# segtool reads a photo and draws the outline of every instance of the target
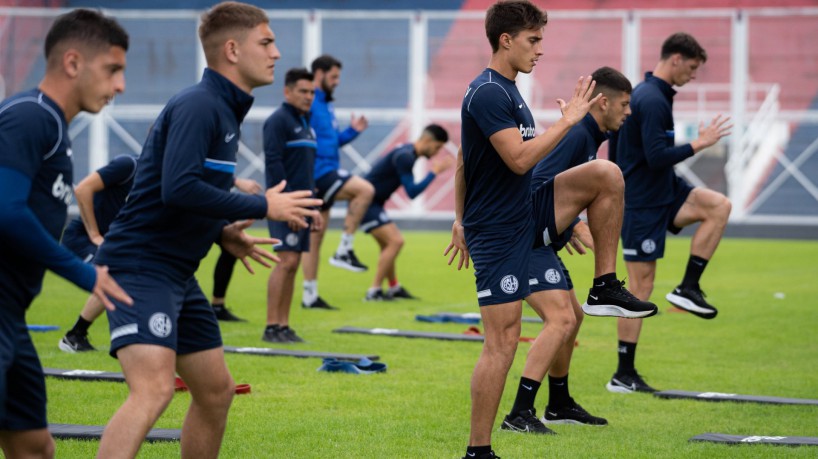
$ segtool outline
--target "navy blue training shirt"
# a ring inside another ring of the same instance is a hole
[[[470,229],[498,231],[514,229],[531,217],[530,170],[523,175],[517,175],[506,165],[491,143],[489,137],[498,131],[509,128],[519,129],[525,142],[535,137],[535,123],[530,111],[516,87],[515,82],[504,77],[494,70],[486,68],[469,86],[464,98],[461,111],[461,133],[466,187],[463,226]]]
[[[100,235],[104,236],[107,232],[110,225],[124,204],[131,190],[136,172],[137,158],[129,155],[123,155],[115,158],[105,166],[96,171],[100,176],[104,185],[104,189],[94,194],[93,198],[94,212]],[[89,238],[81,218],[77,217],[70,222],[63,235],[64,239],[69,237],[80,238]]]
[[[149,272],[179,281],[187,280],[194,274],[200,261],[218,238],[227,221],[248,218],[264,218],[268,207],[264,196],[232,193],[241,122],[253,103],[253,97],[216,72],[206,68],[201,82],[180,92],[169,101],[153,125],[139,158],[136,177],[130,197],[112,224],[97,254],[96,263],[109,265],[112,270],[122,269]]]
[[[371,183],[375,189],[375,194],[372,202],[383,205],[402,184],[408,196],[413,199],[426,189],[435,177],[434,172],[429,172],[424,179],[417,183],[414,182],[413,167],[418,157],[411,142],[397,147],[378,160],[364,178]]]
[[[535,190],[548,180],[553,178],[558,174],[574,167],[596,159],[599,146],[607,139],[607,135],[602,131],[590,112],[581,121],[571,128],[565,136],[552,151],[534,167],[531,182],[531,191]]]
[[[675,146],[675,133],[672,112],[673,97],[677,93],[670,84],[659,78],[653,76],[652,72],[646,72],[645,81],[636,86],[632,94],[631,105],[632,113],[612,139],[610,146],[610,158],[617,163],[622,170],[626,185],[625,190],[625,207],[630,208],[642,208],[666,205],[672,202],[676,193],[677,180],[673,166],[694,154],[691,144]]]
[[[263,126],[263,141],[265,157],[265,167],[266,187],[271,188],[286,179],[287,183],[284,191],[305,190],[314,191],[315,187],[313,172],[317,145],[315,134],[309,123],[309,114],[301,114],[294,106],[285,102],[281,107],[268,117]]]
[[[96,280],[96,273],[93,267],[86,265],[69,251],[57,244],[66,221],[67,208],[72,198],[73,168],[68,128],[62,109],[45,94],[35,89],[17,94],[0,103],[0,311],[21,317],[41,288],[45,270],[49,269],[88,291],[92,290]]]

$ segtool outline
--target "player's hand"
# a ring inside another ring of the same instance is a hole
[[[368,119],[364,116],[356,117],[353,113],[351,116],[351,120],[350,124],[352,128],[359,132],[359,133],[367,129],[368,125]]]
[[[234,186],[240,191],[249,194],[259,194],[263,189],[261,185],[257,182],[255,180],[242,178],[235,178],[234,182]]]
[[[266,268],[272,267],[266,260],[277,262],[281,262],[279,258],[273,254],[257,246],[259,244],[270,244],[275,245],[280,243],[280,240],[273,238],[264,238],[252,237],[243,230],[252,225],[253,220],[241,220],[225,226],[222,230],[221,237],[221,244],[222,248],[239,260],[241,260],[245,267],[251,274],[255,274],[254,270],[247,259],[248,256]]]
[[[99,234],[95,234],[97,235],[89,235],[89,239],[92,243],[98,247],[104,242],[104,237]]]
[[[448,262],[450,266],[459,252],[459,258],[457,268],[459,270],[465,266],[467,270],[469,267],[469,253],[465,242],[464,229],[461,223],[455,220],[452,227],[452,240],[445,250],[443,255],[445,256],[449,255]]]
[[[730,121],[730,117],[722,117],[722,115],[717,115],[708,126],[705,126],[703,122],[700,122],[698,131],[699,136],[692,144],[694,151],[698,152],[715,144],[723,137],[729,135],[733,124],[726,124]]]
[[[575,91],[572,97],[567,103],[562,99],[556,99],[561,111],[564,119],[572,126],[576,124],[583,119],[590,109],[590,107],[598,101],[602,96],[602,92],[593,97],[595,87],[596,83],[591,76],[587,77],[580,77],[575,88]]]
[[[129,306],[133,306],[133,300],[116,282],[109,274],[107,266],[95,266],[96,274],[96,281],[92,292],[97,298],[101,300],[106,309],[113,311],[116,309],[114,303],[110,300],[112,298]]]
[[[445,152],[442,154],[437,156],[435,161],[431,162],[430,169],[436,176],[453,166],[456,160],[453,156]]]
[[[277,185],[267,190],[265,194],[268,206],[267,214],[267,218],[272,220],[283,221],[296,225],[297,228],[306,228],[309,226],[306,220],[306,217],[316,218],[320,213],[314,209],[318,207],[323,203],[320,199],[311,198],[313,192],[309,190],[304,190],[289,192],[283,192],[287,180],[283,180]]]
[[[317,217],[312,220],[311,231],[314,232],[319,232],[323,230],[324,228],[325,223],[322,214],[319,212]]]
[[[572,237],[569,242],[565,247],[569,254],[573,256],[572,246],[578,255],[584,255],[588,252],[584,249],[589,248],[592,252],[594,249],[594,244],[592,235],[588,226],[584,221],[581,221],[574,226]]]

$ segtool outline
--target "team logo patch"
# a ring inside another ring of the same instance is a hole
[[[556,269],[553,268],[549,269],[545,272],[545,280],[551,284],[555,284],[559,283],[561,279],[561,275],[560,274]]]
[[[171,334],[172,328],[172,323],[168,315],[164,313],[155,313],[150,317],[149,322],[149,328],[152,334],[158,337],[162,338],[166,338]]]
[[[500,286],[502,291],[507,294],[511,294],[515,293],[518,289],[519,284],[517,278],[513,275],[506,275],[501,279]]]
[[[656,243],[651,239],[647,239],[642,242],[641,247],[642,251],[647,254],[649,254],[653,253],[656,249]]]
[[[298,234],[294,233],[289,233],[285,238],[286,243],[290,246],[296,246],[299,242],[299,238]]]
[[[378,217],[381,222],[387,222],[388,218],[385,212],[381,212]]]

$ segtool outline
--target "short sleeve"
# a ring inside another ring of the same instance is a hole
[[[45,156],[55,149],[59,140],[58,135],[62,127],[57,118],[36,102],[17,99],[0,109],[0,165],[18,170],[30,178],[34,177],[39,169]]]
[[[407,151],[396,155],[394,160],[394,164],[397,172],[399,175],[412,174],[412,170],[415,162],[415,155],[411,151]]]
[[[516,123],[513,113],[514,103],[507,91],[496,83],[486,83],[473,90],[470,100],[466,107],[469,114],[475,121],[486,139],[498,131],[505,129],[516,127]]]
[[[97,170],[106,188],[112,186],[120,185],[126,183],[132,178],[136,170],[136,158],[127,155],[123,155],[117,157],[107,165]]]

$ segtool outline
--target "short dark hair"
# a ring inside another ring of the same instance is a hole
[[[112,18],[104,16],[101,12],[88,9],[76,9],[58,17],[52,25],[47,34],[44,46],[44,53],[47,61],[57,45],[64,42],[75,41],[94,48],[101,48],[113,46],[117,46],[127,51],[129,44],[129,37],[126,31]]]
[[[492,47],[492,51],[496,53],[499,48],[499,38],[503,33],[507,33],[514,37],[524,30],[539,30],[547,25],[547,13],[531,3],[527,0],[509,0],[505,1],[499,1],[491,6],[486,12],[485,23],[486,35]]]
[[[291,87],[301,80],[308,80],[311,84],[314,78],[313,74],[303,67],[299,67],[297,68],[293,68],[288,70],[285,76],[285,86]]]
[[[311,65],[311,69],[312,73],[316,73],[319,70],[326,72],[330,71],[334,67],[342,68],[342,64],[339,60],[332,56],[327,54],[324,54],[314,59]]]
[[[269,19],[264,11],[255,6],[235,1],[228,1],[217,4],[202,14],[198,33],[208,63],[215,58],[222,45],[230,38],[229,34],[236,34],[233,38],[242,41],[248,32],[260,24],[269,24]]]
[[[661,59],[665,60],[674,54],[681,54],[685,59],[689,59],[693,58],[701,60],[703,63],[707,61],[707,53],[692,35],[682,32],[676,32],[665,40],[662,46],[661,53]]]
[[[624,92],[628,94],[632,94],[632,86],[630,81],[619,71],[610,67],[605,66],[593,71],[592,78],[596,83],[596,90],[606,93],[610,96],[612,92]]]
[[[437,124],[428,124],[424,129],[422,134],[431,136],[435,141],[446,143],[449,138],[447,131],[441,126]]]

